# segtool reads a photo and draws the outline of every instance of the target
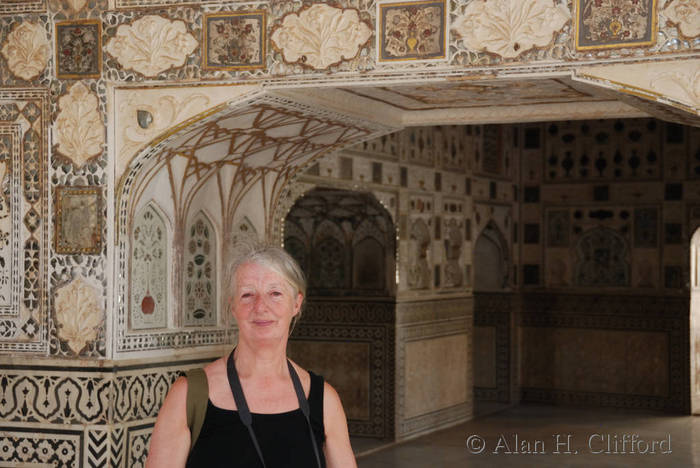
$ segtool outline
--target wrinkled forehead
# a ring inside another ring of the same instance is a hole
[[[268,285],[273,285],[278,284],[284,286],[290,287],[293,292],[297,290],[292,281],[287,277],[281,269],[277,268],[274,264],[270,264],[263,262],[250,261],[240,264],[236,270],[234,277],[234,288],[250,286],[256,286],[261,284]]]

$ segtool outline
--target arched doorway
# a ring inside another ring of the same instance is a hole
[[[302,265],[308,280],[307,299],[304,317],[295,330],[289,345],[290,355],[303,366],[322,374],[336,388],[344,404],[351,435],[387,439],[393,437],[394,415],[394,364],[392,357],[394,345],[395,309],[396,231],[390,215],[371,193],[316,187],[297,200],[285,218],[284,231],[284,246]]]

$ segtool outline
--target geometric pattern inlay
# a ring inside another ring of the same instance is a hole
[[[48,133],[49,91],[24,89],[0,90],[0,108],[8,110],[2,118],[13,120],[4,122],[0,126],[0,170],[3,183],[0,195],[0,320],[0,352],[45,353],[48,347],[47,299],[46,288],[48,281],[48,216],[47,149]]]

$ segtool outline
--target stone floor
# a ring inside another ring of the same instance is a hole
[[[414,467],[444,467],[537,466],[624,467],[631,466],[700,467],[700,416],[677,416],[641,411],[606,409],[568,408],[533,405],[524,405],[478,417],[466,423],[422,437],[398,444],[380,446],[376,443],[354,439],[353,443],[356,451],[359,468]]]

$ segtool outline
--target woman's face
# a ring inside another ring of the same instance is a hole
[[[254,263],[246,263],[239,267],[235,277],[236,285],[233,306],[233,314],[238,324],[241,337],[254,340],[270,340],[287,339],[292,318],[299,312],[304,296],[300,293],[295,293],[293,288],[284,277],[268,267]]]

